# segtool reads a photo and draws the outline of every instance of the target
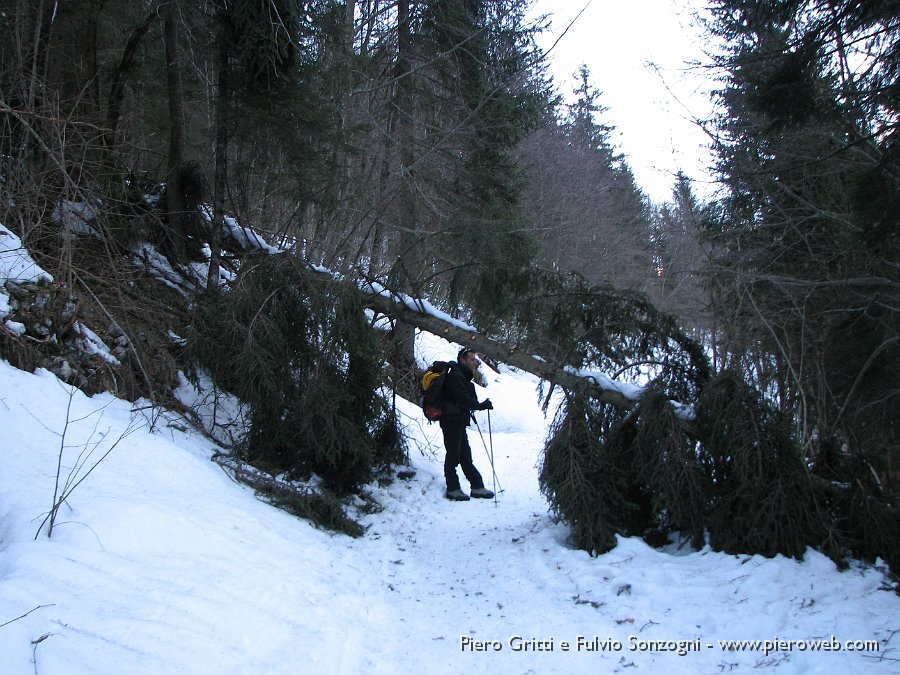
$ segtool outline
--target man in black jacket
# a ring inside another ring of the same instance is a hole
[[[450,368],[443,386],[443,392],[447,405],[440,419],[440,424],[443,434],[446,452],[444,470],[447,488],[446,498],[457,501],[467,501],[470,497],[461,490],[456,468],[459,464],[471,487],[471,497],[491,499],[495,494],[485,488],[482,477],[473,464],[471,451],[466,432],[472,413],[477,410],[487,410],[494,409],[489,398],[480,403],[477,399],[473,378],[480,362],[476,354],[468,349],[464,349],[459,352],[456,363]]]

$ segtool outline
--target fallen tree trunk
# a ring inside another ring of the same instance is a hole
[[[430,311],[427,304],[372,290],[366,296],[364,304],[375,311],[462,345],[482,354],[486,357],[504,363],[532,374],[557,386],[570,390],[587,388],[591,395],[602,402],[626,409],[632,408],[638,401],[641,393],[639,389],[618,383],[599,373],[589,373],[559,366],[549,362],[538,355],[530,354],[491,338],[450,318],[443,318],[437,313]]]

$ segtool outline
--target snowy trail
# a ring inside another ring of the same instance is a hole
[[[382,586],[370,599],[396,608],[401,621],[388,630],[408,651],[401,660],[410,671],[441,672],[486,668],[502,672],[568,672],[599,665],[596,656],[586,653],[559,660],[550,636],[579,633],[595,619],[596,611],[588,604],[579,607],[572,599],[578,594],[578,584],[559,575],[556,557],[565,530],[552,524],[537,489],[535,461],[543,436],[501,432],[493,435],[495,465],[501,485],[512,484],[494,500],[452,502],[443,498],[445,487],[439,459],[418,461],[417,474],[410,482],[399,481],[377,495],[388,508],[364,522],[370,527],[368,534],[354,546],[362,559],[381,558]],[[476,428],[469,431],[476,463],[490,488],[493,484],[489,460]],[[463,638],[500,644],[500,651],[472,651],[460,645]],[[384,632],[376,632],[364,649],[374,653],[383,647]],[[508,642],[513,636],[521,636],[521,651],[513,651]],[[519,490],[522,483],[534,483],[526,493]],[[398,656],[393,648],[384,657]],[[420,644],[428,638],[432,645]]]
[[[440,450],[433,460],[414,458],[418,475],[409,482],[399,481],[375,494],[387,508],[363,522],[370,528],[366,537],[351,546],[361,559],[375,565],[379,559],[383,584],[366,600],[395,608],[400,623],[373,627],[373,636],[359,648],[386,661],[401,662],[411,671],[450,673],[472,669],[503,673],[615,672],[624,668],[655,672],[661,664],[655,659],[635,659],[627,650],[627,637],[636,631],[633,607],[626,601],[610,603],[609,598],[629,594],[631,585],[617,566],[627,564],[628,553],[608,565],[596,565],[586,553],[566,547],[566,527],[553,523],[538,488],[536,463],[544,438],[546,422],[534,403],[533,428],[520,431],[500,420],[500,430],[493,433],[494,460],[500,484],[505,488],[497,500],[445,501]],[[469,430],[476,465],[491,486],[489,458],[475,427]],[[698,664],[665,660],[669,672],[696,673]],[[625,645],[622,651],[600,651],[599,644],[614,638]],[[385,634],[407,651],[399,654],[394,643],[386,650]],[[594,648],[577,647],[579,635]],[[426,429],[439,442],[439,430]],[[482,644],[462,643],[465,637]],[[485,419],[480,420],[482,431],[486,432]]]

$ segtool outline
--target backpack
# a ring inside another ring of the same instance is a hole
[[[427,419],[431,421],[439,420],[443,414],[445,401],[443,393],[443,389],[447,374],[452,366],[449,362],[436,361],[426,370],[420,381],[420,404]]]

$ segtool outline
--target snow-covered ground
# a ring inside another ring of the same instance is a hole
[[[385,510],[361,519],[368,532],[359,540],[326,533],[262,502],[209,459],[217,448],[173,415],[160,417],[151,433],[141,412],[107,394],[86,398],[43,370],[31,375],[0,362],[0,672],[10,675],[154,674],[435,673],[477,672],[500,673],[900,673],[900,600],[878,568],[856,564],[843,573],[819,553],[809,552],[803,561],[687,550],[657,551],[636,539],[622,539],[616,549],[596,558],[566,545],[566,527],[552,521],[538,487],[536,466],[547,426],[531,376],[488,370],[488,388],[478,393],[496,404],[489,423],[485,412],[469,436],[488,488],[494,483],[488,457],[492,446],[500,491],[497,500],[445,501],[438,426],[426,424],[414,406],[400,401],[411,438],[415,477],[370,490]],[[49,540],[41,523],[51,504],[56,478],[82,477],[112,447],[105,459],[70,493]],[[422,360],[453,357],[454,350],[433,340],[422,343]],[[729,649],[726,641],[762,641]]]

